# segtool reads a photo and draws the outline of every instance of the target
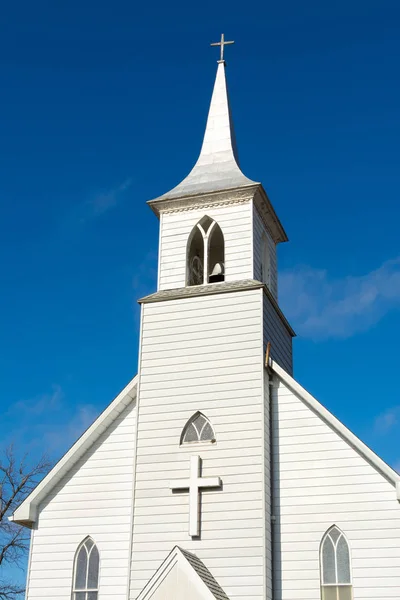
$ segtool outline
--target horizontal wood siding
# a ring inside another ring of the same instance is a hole
[[[264,335],[264,346],[271,341],[271,357],[283,368],[291,375],[293,369],[292,356],[292,337],[280,317],[269,297],[264,292],[264,306],[263,313]]]
[[[159,286],[160,290],[184,287],[186,283],[186,259],[188,238],[193,228],[203,216],[207,215],[218,223],[224,236],[225,246],[225,281],[232,281],[253,278],[252,251],[252,234],[251,201],[248,202],[217,207],[212,207],[202,210],[197,209],[173,213],[164,213],[160,223]]]
[[[261,290],[247,291],[143,305],[143,317],[139,395],[138,438],[131,583],[131,599],[135,598],[175,545],[196,553],[232,600],[262,599],[265,581],[263,562],[264,547],[263,432],[262,311]],[[170,481],[189,477],[190,455],[199,455],[203,461],[202,475],[222,477],[223,489],[202,491],[201,539],[191,539],[188,534],[189,505],[188,492],[171,493]],[[181,433],[187,421],[197,411],[201,411],[211,420],[216,436],[216,443],[179,445]]]
[[[400,597],[400,507],[394,487],[328,425],[309,408],[282,383],[275,382],[273,393],[273,431],[274,513],[277,520],[274,526],[274,570],[275,600],[320,600],[319,547],[324,534],[334,523],[344,532],[350,545],[355,600],[392,600]]]
[[[262,281],[261,264],[262,266],[262,238],[264,234],[267,238],[270,261],[270,282],[269,289],[276,300],[278,297],[278,283],[277,260],[277,255],[276,246],[270,234],[265,227],[263,222],[256,207],[253,205],[253,219],[254,269],[254,279]]]
[[[38,529],[33,533],[29,587],[27,596],[28,600],[49,598],[70,599],[74,558],[77,547],[86,536],[90,535],[97,544],[100,555],[100,595],[101,599],[126,600],[129,577],[129,565],[135,429],[135,403],[133,400],[121,414],[50,494],[43,505],[39,507]]]

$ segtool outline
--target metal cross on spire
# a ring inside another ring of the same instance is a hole
[[[224,62],[224,47],[225,45],[229,45],[234,43],[234,41],[225,41],[224,35],[222,32],[221,37],[221,41],[219,42],[209,44],[212,46],[220,46],[220,61],[217,62]]]

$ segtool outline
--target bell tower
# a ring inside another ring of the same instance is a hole
[[[243,174],[240,167],[226,81],[226,64],[223,59],[218,62],[216,79],[210,105],[204,138],[199,157],[192,170],[183,181],[169,192],[148,203],[160,220],[160,235],[158,281],[158,291],[177,290],[184,287],[221,283],[238,285],[240,281],[258,281],[265,285],[266,302],[265,345],[269,340],[272,345],[272,355],[287,371],[292,372],[291,338],[294,334],[278,306],[277,244],[289,240],[261,183],[253,181]]]
[[[278,305],[276,246],[288,239],[262,185],[246,177],[240,169],[226,82],[226,65],[222,55],[218,65],[203,143],[198,160],[187,177],[171,191],[149,202],[160,223],[158,290],[139,301],[142,305],[138,382],[138,419],[131,584],[131,599],[136,598],[168,553],[175,545],[199,557],[231,600],[266,600],[271,598],[271,530],[269,412],[269,386],[264,364],[266,343],[271,342],[271,357],[290,373],[292,369],[292,338],[294,334]]]

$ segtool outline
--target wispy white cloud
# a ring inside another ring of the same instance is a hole
[[[53,424],[47,428],[44,434],[42,443],[46,447],[48,452],[55,454],[66,451],[82,434],[93,422],[99,414],[99,410],[93,404],[83,404],[74,407],[74,414],[64,423]]]
[[[130,188],[132,184],[132,180],[128,178],[119,185],[111,190],[101,191],[89,198],[84,205],[86,216],[85,214],[86,219],[95,218],[103,214],[117,205],[122,196],[122,194]]]
[[[348,276],[343,278],[331,279],[327,271],[306,266],[300,266],[290,271],[285,271],[280,274],[280,299],[283,310],[295,327],[299,335],[315,339],[338,338],[348,338],[359,332],[366,330],[379,321],[389,310],[400,307],[400,257],[383,263],[379,268],[361,276]]]
[[[59,410],[62,404],[63,396],[63,391],[59,385],[53,385],[51,393],[46,393],[27,400],[20,400],[14,403],[8,408],[7,415],[13,415],[26,416],[30,418],[41,415],[46,412]]]
[[[90,194],[87,198],[77,205],[67,219],[64,225],[68,229],[72,227],[81,226],[98,218],[117,206],[123,199],[125,193],[132,185],[132,179],[128,178],[114,188],[98,190]]]
[[[88,403],[76,404],[72,406],[66,398],[61,386],[54,385],[51,391],[27,400],[20,400],[12,404],[0,418],[1,445],[6,446],[12,443],[21,450],[36,454],[46,454],[53,458],[57,458],[72,445],[95,419],[100,411],[95,405]]]
[[[400,425],[400,405],[398,405],[387,409],[376,417],[374,423],[374,427],[375,433],[382,435],[391,432],[395,428]]]

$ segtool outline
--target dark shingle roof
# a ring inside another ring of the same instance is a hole
[[[225,593],[213,576],[200,559],[195,555],[185,550],[180,547],[178,547],[181,552],[208,588],[215,598],[217,600],[229,600],[228,596]]]
[[[250,289],[258,289],[264,287],[264,284],[255,280],[250,279],[238,281],[215,283],[206,285],[194,286],[188,286],[181,288],[162,290],[142,298],[137,301],[140,303],[144,303],[157,302],[182,298],[224,293],[247,290]]]

